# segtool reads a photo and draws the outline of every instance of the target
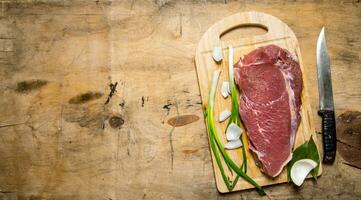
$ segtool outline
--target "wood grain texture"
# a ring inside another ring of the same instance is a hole
[[[208,145],[206,128],[203,119],[202,108],[194,61],[194,53],[201,37],[210,26],[225,17],[239,12],[256,11],[268,13],[287,23],[297,36],[304,64],[306,78],[310,85],[309,89],[311,109],[316,130],[320,130],[320,121],[315,111],[318,107],[318,96],[316,84],[315,47],[318,34],[322,26],[327,26],[327,39],[331,56],[335,106],[337,115],[349,109],[361,111],[361,87],[359,83],[361,76],[360,60],[361,38],[361,5],[356,1],[238,1],[210,0],[205,1],[133,0],[101,0],[97,1],[79,0],[23,0],[7,1],[1,2],[0,31],[0,198],[17,199],[234,199],[268,199],[258,195],[256,191],[250,190],[223,195],[217,192]],[[285,184],[265,188],[270,199],[361,199],[361,170],[343,164],[344,160],[338,154],[336,162],[333,166],[324,166],[322,175],[316,182],[309,180],[300,189]],[[175,128],[167,124],[168,119],[175,117],[180,115],[197,115],[201,119],[193,123]],[[113,129],[108,122],[114,116],[124,118],[124,124]],[[110,92],[110,83],[118,82],[116,90],[109,103],[104,105]],[[26,92],[17,92],[17,85],[25,81],[29,83]],[[84,99],[78,104],[69,104],[70,99]],[[170,146],[170,132],[173,143],[173,155]]]
[[[297,57],[300,64],[301,71],[304,72],[304,68],[298,42],[296,37],[290,28],[280,20],[268,14],[257,12],[245,12],[238,13],[220,20],[210,27],[201,38],[196,51],[195,59],[200,91],[204,108],[206,107],[208,103],[211,80],[213,71],[217,69],[221,69],[221,75],[217,89],[215,104],[215,118],[218,119],[218,116],[224,109],[231,110],[230,102],[230,98],[224,99],[220,92],[221,82],[229,80],[228,63],[230,62],[234,63],[238,62],[239,58],[247,54],[251,51],[259,47],[271,44],[274,44],[287,50]],[[318,143],[313,123],[311,106],[309,102],[308,83],[304,82],[301,97],[302,106],[300,111],[301,117],[301,121],[295,139],[295,148],[302,144],[313,136],[320,149],[322,143]],[[276,178],[272,179],[263,174],[257,166],[251,152],[248,149],[248,142],[245,143],[248,167],[248,175],[262,186],[288,182],[287,173],[286,169]],[[222,35],[232,33],[229,31],[235,31],[235,27],[242,30],[250,27],[256,27],[266,29],[266,33],[259,35],[255,35],[250,31],[246,37],[241,37],[231,40],[224,41]],[[224,182],[220,171],[215,159],[214,154],[212,154],[213,165],[218,191],[222,193],[229,192]],[[243,158],[241,149],[228,151],[233,161],[241,166]],[[223,144],[227,142],[225,134],[227,123],[220,123],[216,122],[219,137]],[[221,63],[216,63],[212,57],[212,51],[214,47],[222,47],[223,59]],[[233,191],[238,191],[255,187],[240,178]],[[230,61],[228,59],[229,52],[228,47],[230,44],[234,50],[234,60]],[[237,176],[226,169],[227,176],[232,180]],[[243,141],[247,141],[246,131],[243,135]],[[322,166],[320,166],[319,176],[322,172]]]

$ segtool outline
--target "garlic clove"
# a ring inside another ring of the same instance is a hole
[[[317,163],[313,160],[309,159],[302,159],[295,162],[291,169],[290,175],[292,180],[297,186],[301,186],[303,183],[305,179],[310,172],[310,171],[316,167],[317,167]]]
[[[242,146],[242,144],[240,140],[238,138],[237,140],[233,140],[228,142],[225,144],[225,148],[229,150],[236,149]]]
[[[213,59],[217,62],[219,62],[223,59],[222,48],[220,47],[214,47],[213,50],[212,55]]]
[[[235,123],[231,123],[228,127],[226,131],[226,137],[228,141],[237,140],[239,139],[243,130],[237,125]]]
[[[219,118],[219,122],[222,122],[229,118],[231,116],[231,112],[230,111],[226,109],[227,110],[222,111],[220,114]]]
[[[227,98],[230,93],[230,88],[229,83],[228,81],[224,81],[223,83],[222,81],[221,89],[221,93],[224,98]]]

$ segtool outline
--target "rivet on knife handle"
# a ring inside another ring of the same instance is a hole
[[[335,116],[334,111],[326,110],[321,110],[317,113],[322,117],[322,125],[323,141],[324,148],[323,146],[324,152],[323,163],[330,164],[334,162],[336,154],[336,133]]]

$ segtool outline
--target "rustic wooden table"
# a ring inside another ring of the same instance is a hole
[[[299,40],[310,90],[314,121],[319,131],[320,123],[317,115],[318,101],[315,60],[315,47],[318,34],[322,26],[326,26],[329,49],[331,56],[336,112],[338,116],[347,111],[361,111],[361,2],[356,0],[336,1],[329,3],[321,1],[248,1],[236,2],[224,0],[215,1],[119,0],[76,0],[24,0],[10,1],[2,0],[0,24],[0,199],[268,199],[361,199],[360,143],[361,121],[357,112],[343,114],[338,123],[347,134],[339,143],[340,152],[334,165],[324,167],[324,172],[317,182],[308,181],[300,188],[285,184],[265,188],[269,197],[261,197],[253,190],[222,195],[216,190],[194,63],[195,48],[202,34],[214,23],[226,16],[243,11],[262,11],[278,17],[292,28]],[[184,121],[193,122],[182,126],[173,127],[166,122],[170,119],[182,115]]]

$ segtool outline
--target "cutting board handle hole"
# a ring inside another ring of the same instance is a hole
[[[223,32],[220,36],[221,41],[231,41],[238,40],[241,38],[251,38],[255,36],[264,35],[268,32],[268,28],[265,26],[261,24],[243,24],[236,26],[229,29]]]

